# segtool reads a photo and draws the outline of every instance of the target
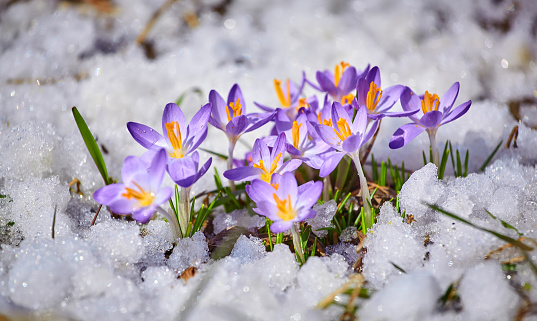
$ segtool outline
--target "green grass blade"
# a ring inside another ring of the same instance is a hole
[[[424,166],[427,165],[428,161],[427,163],[427,159],[426,156],[425,151],[422,151],[423,158]]]
[[[223,154],[217,153],[203,148],[199,147],[199,149],[206,152],[210,154],[218,157],[224,160],[227,160],[228,158],[229,157]]]
[[[485,161],[480,168],[480,171],[483,172],[490,162],[500,147],[503,142],[503,140],[501,140],[494,150]]]
[[[488,233],[493,235],[502,240],[520,249],[526,251],[530,251],[534,249],[532,247],[528,246],[523,243],[508,236],[499,233],[476,225],[463,218],[460,217],[452,213],[438,207],[432,204],[425,204],[432,209],[461,222],[471,226],[477,229]]]
[[[457,166],[457,171],[456,175],[457,177],[461,177],[463,175],[462,168],[462,164],[460,154],[458,149],[456,150]]]
[[[407,274],[407,272],[401,267],[392,261],[389,261],[390,265],[391,263],[393,267],[394,266],[396,269],[405,274]]]
[[[387,174],[388,169],[387,166],[386,162],[382,161],[384,162],[381,162],[381,171],[379,179],[379,183],[377,183],[381,186],[386,186]]]
[[[469,156],[469,150],[466,151],[464,166],[464,170],[463,177],[467,177],[468,173]]]
[[[101,152],[96,142],[85,121],[81,115],[78,111],[76,107],[72,107],[72,112],[76,123],[84,141],[88,150],[94,161],[106,185],[112,183],[111,179],[108,176],[107,169]]]
[[[441,161],[440,168],[439,167],[438,177],[439,179],[443,179],[447,162],[450,151],[448,147],[448,142],[446,142],[443,154]]]
[[[371,161],[372,173],[372,177],[374,182],[380,185],[379,182],[379,175],[377,165],[377,163],[374,157],[374,154],[371,154]]]

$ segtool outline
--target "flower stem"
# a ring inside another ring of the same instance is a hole
[[[300,259],[302,264],[305,263],[305,260],[303,251],[301,243],[301,239],[296,227],[297,226],[293,223],[291,230],[293,241],[293,243],[295,250]]]
[[[323,178],[323,202],[325,202],[329,201],[329,194],[331,187],[330,176],[328,175]]]
[[[436,142],[435,134],[436,136],[436,130],[432,131],[427,130],[427,132],[429,136],[430,142],[430,146],[432,153],[432,162],[438,167],[440,166],[439,153]]]
[[[353,159],[359,176],[360,182],[361,195],[363,204],[365,219],[366,228],[370,228],[373,224],[372,217],[372,213],[370,205],[370,195],[367,182],[361,164],[359,155],[359,151],[353,152],[348,155]]]
[[[227,168],[229,170],[233,168],[233,155],[236,142],[235,140],[231,139],[229,141],[228,151]],[[236,190],[236,188],[233,180],[228,180],[231,192],[235,192]]]
[[[181,236],[181,232],[176,218],[168,212],[160,207],[157,207],[157,211],[165,217],[168,221],[172,228],[175,238],[180,238]]]
[[[190,217],[189,197],[190,191],[190,187],[188,188],[181,187],[179,190],[179,204],[177,204],[178,220],[179,225],[181,232],[182,238],[186,237],[188,225]]]

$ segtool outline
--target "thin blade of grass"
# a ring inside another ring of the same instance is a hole
[[[85,121],[81,115],[78,111],[76,107],[72,107],[72,111],[75,121],[83,139],[86,146],[100,173],[104,180],[106,185],[112,183],[108,175],[106,166],[100,150],[96,142]]]
[[[471,226],[477,229],[488,233],[493,235],[502,240],[520,249],[526,251],[530,251],[534,249],[532,247],[528,246],[523,243],[508,236],[499,233],[489,229],[478,226],[463,218],[457,215],[440,208],[432,204],[425,204],[430,207],[430,208],[443,214],[454,219]]]
[[[401,267],[392,261],[389,261],[390,265],[391,263],[393,267],[394,266],[396,269],[405,274],[407,274],[407,272]]]
[[[439,179],[443,179],[447,162],[450,151],[450,150],[448,147],[448,143],[447,140],[444,148],[443,155],[441,160],[440,167],[438,173],[438,177]]]
[[[226,155],[215,152],[199,147],[199,149],[206,152],[210,154],[218,157],[224,160],[227,160],[228,159],[228,155],[227,157]]]
[[[503,142],[503,140],[501,140],[494,150],[485,161],[480,168],[480,171],[483,172],[499,149]]]
[[[469,156],[469,150],[467,150],[465,155],[464,170],[463,177],[467,177],[468,173]]]
[[[377,165],[377,163],[374,157],[374,154],[371,154],[371,160],[372,174],[372,178],[374,182],[380,185],[379,182],[379,175]]]

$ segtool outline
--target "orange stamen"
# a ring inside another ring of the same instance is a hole
[[[298,124],[297,121],[294,121],[292,127],[292,134],[293,146],[298,149],[299,139],[299,130],[302,125],[303,125],[302,123]]]
[[[334,131],[341,140],[343,141],[348,137],[352,135],[350,128],[346,120],[347,119],[341,118],[337,121],[336,125],[338,130],[335,129],[337,128],[333,128]]]
[[[290,88],[290,84],[289,79],[287,79],[286,86],[287,91],[287,95],[284,95],[284,94],[281,87],[281,81],[276,79],[273,80],[274,84],[275,90],[279,100],[282,107],[287,108],[291,106]]]
[[[169,123],[166,123],[165,125],[168,137],[174,151],[170,153],[169,154],[170,157],[177,158],[181,158],[183,157],[182,148],[182,140],[180,128],[177,121],[173,121]],[[174,132],[176,128],[177,132]]]
[[[296,216],[296,212],[291,208],[291,204],[290,195],[288,195],[288,198],[284,200],[279,199],[279,198],[276,194],[272,194],[276,204],[278,210],[277,215],[284,221],[289,221],[295,218]]]
[[[381,98],[383,92],[380,87],[376,87],[378,86],[373,82],[372,83],[371,81],[369,90],[366,99],[366,106],[369,111],[374,111],[376,108]]]
[[[279,161],[281,157],[281,153],[279,153],[274,159],[268,172],[264,165],[262,158],[259,162],[259,164],[253,164],[253,167],[261,169],[263,172],[261,176],[262,180],[268,183],[270,183],[272,175],[276,170],[278,165],[278,161]]]
[[[430,111],[434,110],[438,110],[439,104],[439,98],[437,94],[430,94],[427,90],[424,95],[424,97],[422,101],[421,99],[421,104],[422,110],[424,114]]]
[[[139,201],[140,205],[144,207],[149,206],[153,201],[155,197],[154,193],[150,192],[146,192],[140,185],[133,181],[132,183],[138,188],[138,191],[134,189],[127,187],[125,188],[126,192],[122,194],[121,195],[129,200],[133,198]]]
[[[336,64],[335,68],[334,77],[334,82],[336,87],[338,86],[340,79],[346,68],[350,66],[350,64],[345,62],[341,61],[340,64]]]
[[[231,101],[228,107],[226,107],[226,109],[228,121],[232,121],[230,120],[234,117],[240,116],[242,113],[242,106],[240,102],[240,98],[238,98],[235,103]],[[233,116],[231,116],[230,111],[230,109],[233,110]]]
[[[342,97],[341,101],[340,101],[342,105],[349,104],[351,104],[354,99],[354,95],[352,93]]]

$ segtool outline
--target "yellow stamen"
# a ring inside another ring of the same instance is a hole
[[[297,121],[294,121],[292,127],[292,132],[293,146],[298,149],[299,139],[299,130],[302,125],[303,125],[302,123],[298,124]]]
[[[337,87],[341,78],[341,77],[344,72],[346,68],[350,66],[350,64],[342,61],[338,64],[335,66],[334,79],[335,86]]]
[[[170,157],[177,158],[181,158],[183,157],[182,148],[182,140],[180,128],[178,122],[174,121],[165,124],[166,129],[168,137],[174,151],[170,153],[169,154]],[[176,130],[178,132],[175,132],[175,128]]]
[[[276,205],[278,210],[277,215],[284,221],[289,221],[295,218],[296,216],[296,212],[291,208],[291,204],[290,195],[288,195],[288,198],[284,200],[279,199],[279,197],[275,194],[273,194],[273,197],[276,202]]]
[[[434,110],[438,110],[439,104],[439,98],[437,94],[431,94],[427,91],[426,90],[423,100],[421,100],[421,104],[422,110],[424,114],[430,111]]]
[[[290,83],[289,79],[287,79],[286,86],[287,91],[287,95],[285,96],[281,88],[281,81],[276,79],[274,79],[274,84],[275,90],[279,100],[282,107],[287,108],[291,106],[290,87]]]
[[[350,128],[346,120],[347,119],[341,118],[337,121],[336,125],[338,130],[335,129],[337,128],[333,128],[334,131],[341,140],[343,141],[348,137],[352,135]]]
[[[308,102],[307,103],[306,98],[300,98],[298,102],[298,104],[296,108],[296,112],[298,113],[299,109],[305,107],[303,108],[308,108],[310,106]]]
[[[349,104],[351,104],[354,98],[354,96],[352,93],[342,97],[341,101],[340,101],[342,105]]]
[[[150,192],[146,192],[140,185],[133,181],[132,183],[138,188],[138,191],[134,189],[127,187],[125,188],[126,192],[122,194],[121,195],[129,200],[133,198],[139,201],[139,204],[143,207],[145,207],[151,205],[155,197],[154,193]]]
[[[374,111],[376,108],[381,98],[383,92],[380,87],[376,87],[378,86],[373,82],[372,83],[371,81],[369,90],[366,99],[366,106],[369,111]]]
[[[228,121],[232,121],[230,120],[234,117],[240,116],[242,113],[242,106],[240,102],[240,98],[238,98],[235,103],[231,101],[228,107],[226,107],[226,109]],[[233,110],[233,116],[231,116],[230,111],[230,109]]]
[[[255,168],[260,168],[263,172],[262,176],[261,174],[261,179],[266,182],[270,183],[272,175],[276,170],[278,165],[278,161],[279,161],[281,157],[281,153],[279,153],[274,159],[268,172],[264,165],[262,158],[259,162],[259,164],[253,164],[254,169]]]
[[[271,183],[270,185],[274,187],[275,190],[278,190],[279,186],[279,184],[277,183]]]

